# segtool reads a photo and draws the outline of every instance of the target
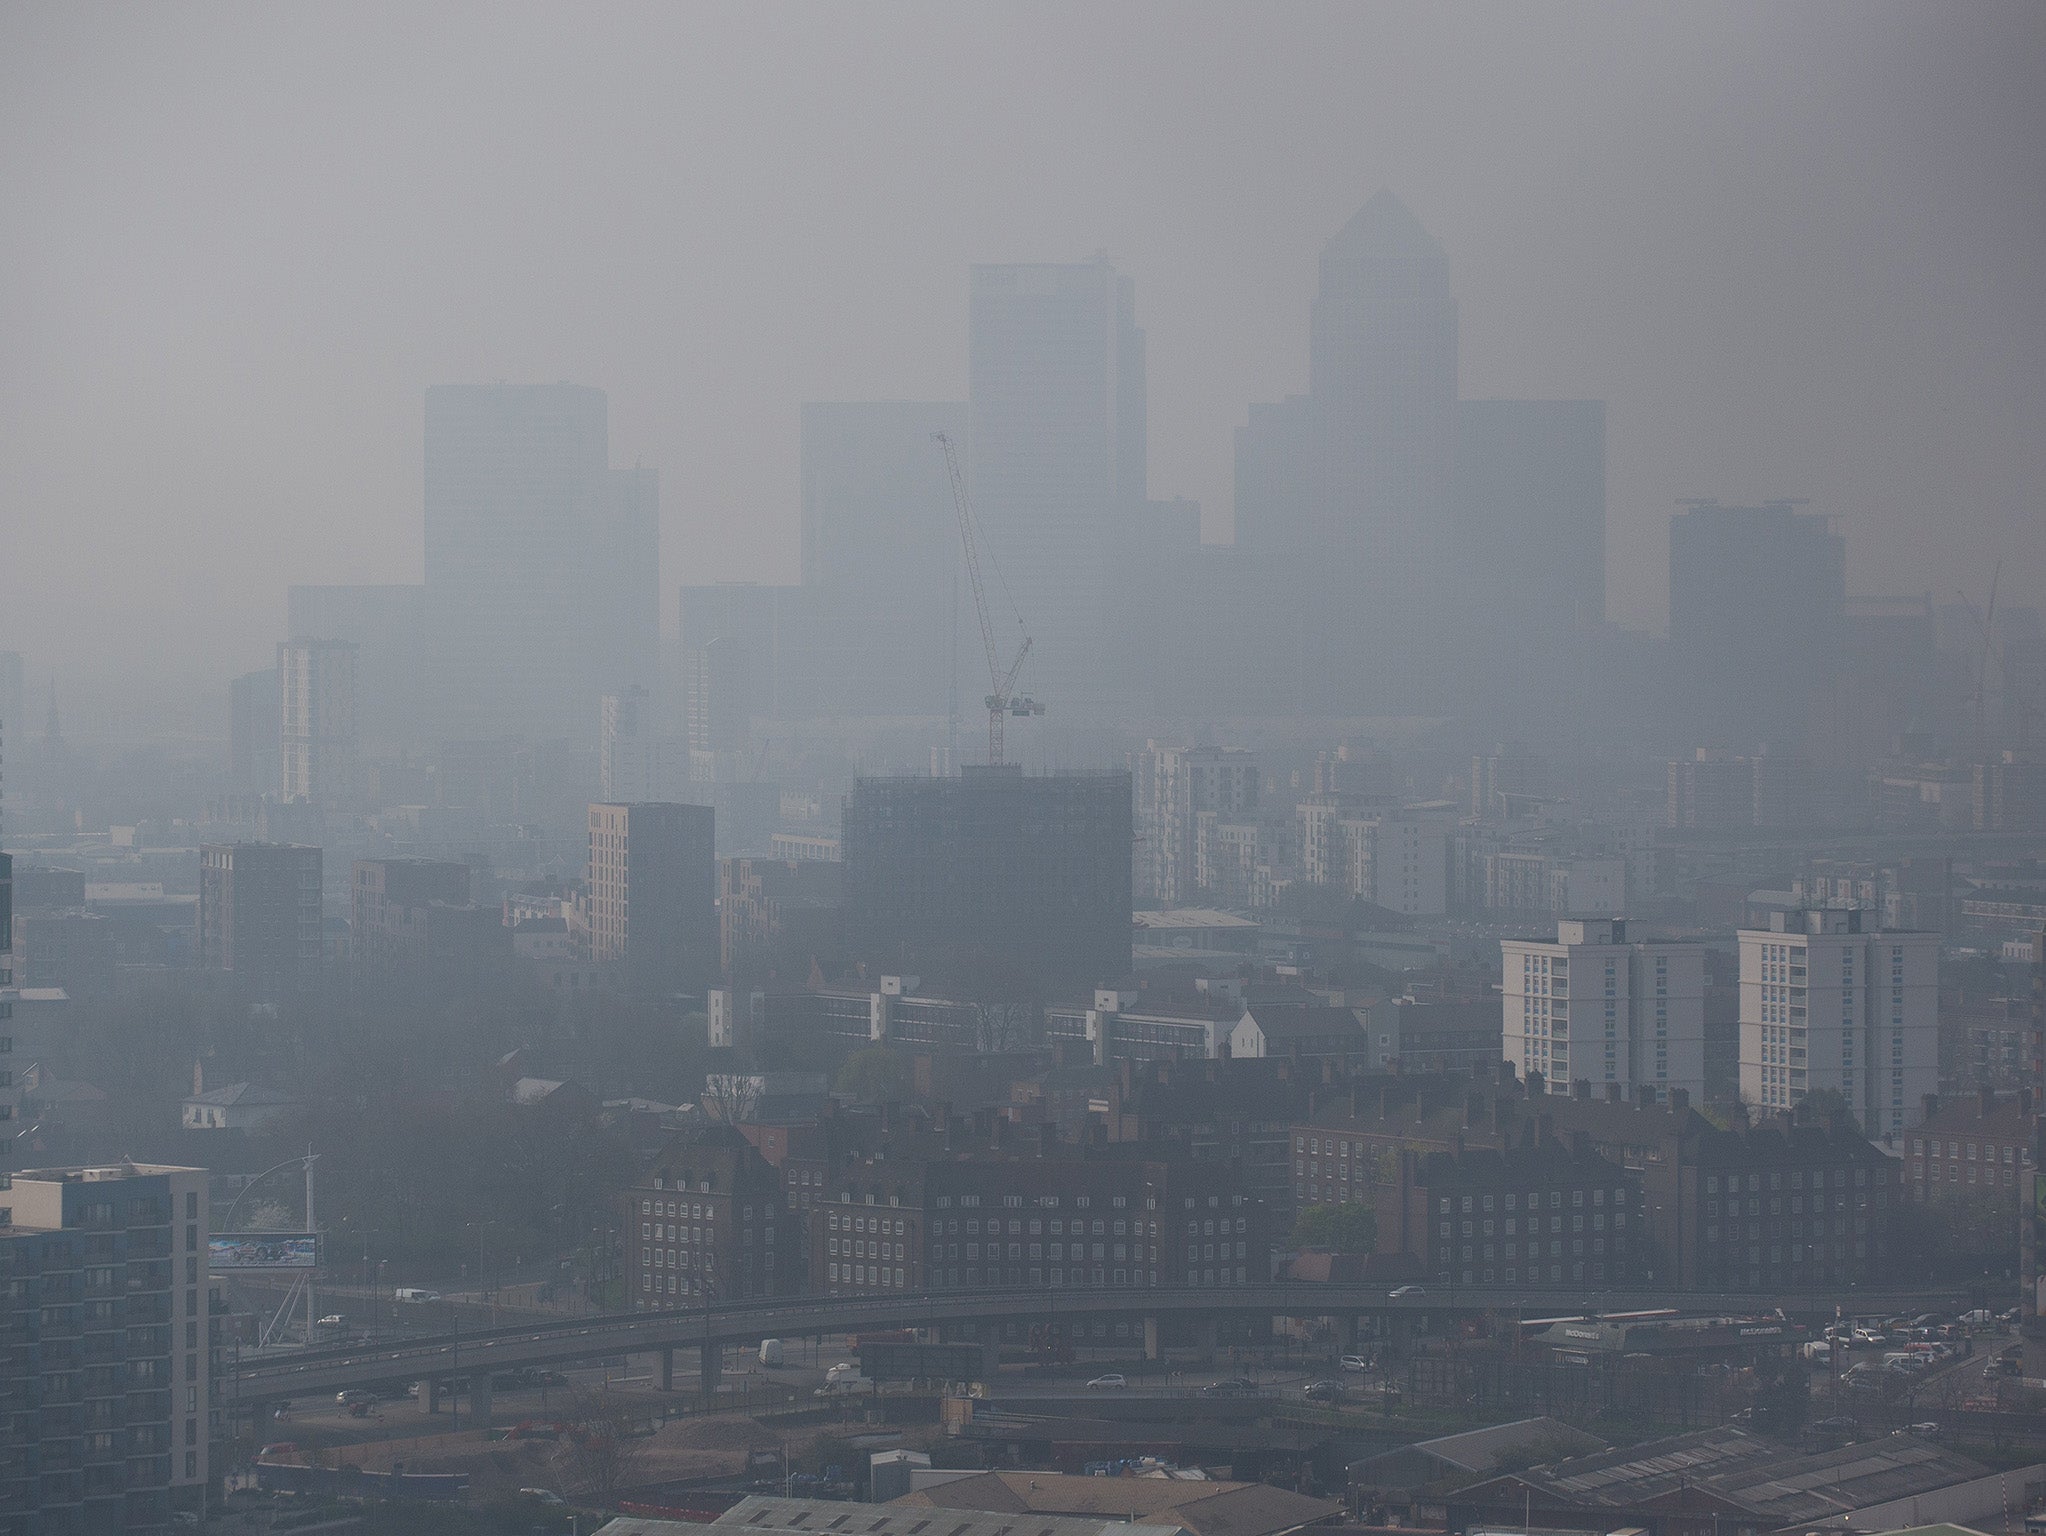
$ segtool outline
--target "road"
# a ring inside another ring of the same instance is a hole
[[[796,1338],[934,1324],[1056,1321],[1105,1316],[1165,1318],[1376,1317],[1387,1325],[1455,1313],[1563,1309],[1573,1304],[1562,1296],[1529,1298],[1525,1292],[1466,1288],[1392,1299],[1380,1287],[1271,1283],[1220,1288],[982,1290],[895,1296],[809,1297],[729,1302],[710,1308],[592,1318],[373,1344],[317,1349],[239,1360],[229,1370],[229,1390],[242,1402],[325,1393],[395,1381],[455,1377],[480,1369],[497,1371],[716,1344],[751,1344],[764,1337]],[[1611,1313],[1679,1304],[1689,1313],[1751,1315],[1780,1305],[1787,1311],[1830,1316],[1833,1302],[1824,1296],[1670,1295],[1663,1293],[1604,1293],[1575,1302]],[[1942,1292],[1859,1298],[1870,1311],[1913,1311],[1952,1299]]]

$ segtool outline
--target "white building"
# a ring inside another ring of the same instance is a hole
[[[1566,1091],[1573,1081],[1685,1090],[1696,1100],[1703,1100],[1705,1069],[1704,950],[1697,944],[1629,941],[1625,919],[1599,917],[1558,921],[1556,941],[1510,940],[1502,941],[1502,1054],[1523,1073],[1542,1071],[1553,1091]]]
[[[281,716],[282,799],[289,801],[312,801],[328,807],[346,806],[354,800],[359,786],[356,647],[348,641],[302,638],[280,643],[278,652]]]
[[[680,737],[663,736],[657,731],[648,691],[632,686],[619,693],[602,695],[599,705],[599,773],[601,798],[607,802],[629,804],[676,800],[688,779],[686,745]]]
[[[1929,931],[1879,929],[1873,914],[1846,908],[1804,909],[1770,913],[1769,928],[1740,930],[1740,1093],[1744,1101],[1765,1108],[1790,1108],[1817,1089],[1839,1091],[1871,1137],[1902,1130],[1918,1118],[1926,1095],[1938,1091],[1939,936]]]
[[[1213,812],[1223,821],[1242,821],[1258,808],[1260,778],[1256,758],[1251,752],[1202,747],[1167,746],[1151,740],[1133,761],[1138,835],[1135,888],[1141,898],[1171,907],[1190,902],[1200,884],[1196,869],[1196,817]]]

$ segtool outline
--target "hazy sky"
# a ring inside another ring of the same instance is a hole
[[[2046,542],[2046,5],[1839,3],[1714,5],[684,4],[103,5],[12,1],[0,20],[0,643],[101,706],[265,663],[289,582],[419,579],[422,390],[431,382],[578,380],[610,391],[614,462],[660,468],[665,516],[664,582],[795,573],[798,403],[806,399],[962,396],[967,263],[1109,255],[1133,277],[1150,347],[1152,489],[1201,499],[1212,538],[1229,529],[1232,437],[1248,403],[1299,391],[1319,246],[1378,185],[1393,186],[1448,247],[1462,310],[1463,393],[1606,397],[1610,410],[1610,589],[1616,618],[1659,626],[1672,498],[1802,495],[1843,521],[1855,589],[1981,593],[2000,554],[2007,601],[2041,601]]]

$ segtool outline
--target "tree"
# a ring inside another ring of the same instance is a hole
[[[837,1090],[854,1098],[857,1102],[874,1104],[899,1101],[910,1097],[914,1090],[914,1071],[907,1056],[883,1046],[873,1046],[852,1054],[839,1073],[836,1082]]]
[[[1805,1123],[1824,1125],[1829,1123],[1857,1138],[1863,1135],[1862,1128],[1847,1096],[1835,1088],[1818,1088],[1808,1092],[1799,1105],[1800,1117]]]
[[[1376,1251],[1376,1217],[1372,1210],[1357,1204],[1307,1206],[1298,1213],[1291,1239],[1296,1247],[1322,1249],[1338,1253],[1370,1253]]]
[[[631,1486],[646,1457],[647,1440],[638,1433],[639,1410],[607,1385],[576,1390],[569,1396],[560,1419],[568,1430],[561,1452],[566,1482],[592,1503],[608,1508],[615,1507],[619,1493]]]

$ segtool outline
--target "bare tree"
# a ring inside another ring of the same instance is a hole
[[[713,1121],[734,1125],[748,1122],[757,1109],[765,1091],[765,1079],[761,1074],[711,1073],[706,1076],[704,1089],[699,1101],[707,1116]]]
[[[614,1508],[621,1493],[633,1485],[646,1459],[647,1440],[638,1433],[639,1410],[607,1385],[577,1388],[569,1394],[560,1417],[568,1432],[559,1453],[566,1484],[578,1494],[601,1507]]]

